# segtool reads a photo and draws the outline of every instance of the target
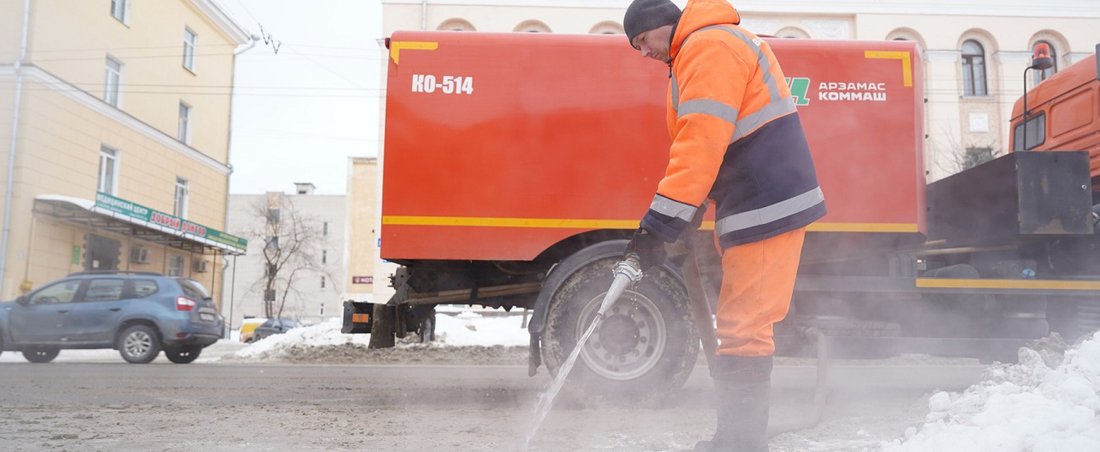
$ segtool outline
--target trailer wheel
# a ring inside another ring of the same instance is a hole
[[[585,345],[570,375],[570,387],[580,392],[584,400],[609,400],[646,403],[659,400],[669,393],[680,388],[689,376],[697,360],[699,341],[685,289],[680,280],[661,267],[653,271],[623,294]],[[600,259],[581,265],[571,273],[568,268],[559,269],[569,275],[554,289],[542,338],[542,356],[551,373],[557,374],[592,321],[612,280],[612,267],[618,262],[618,257]]]

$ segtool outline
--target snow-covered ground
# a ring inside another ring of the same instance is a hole
[[[1100,452],[1100,333],[1065,352],[1064,357],[1021,348],[1019,365],[996,364],[990,367],[982,381],[959,393],[938,392],[928,399],[929,412],[924,424],[910,427],[903,438],[883,441],[869,448],[867,438],[856,439],[849,445],[833,444],[840,450],[926,451],[949,452],[1001,451]],[[528,345],[528,333],[520,327],[519,317],[483,317],[479,314],[466,312],[456,316],[442,315],[437,316],[437,338],[440,346]],[[334,320],[271,337],[239,350],[236,357],[277,357],[280,351],[304,345],[319,347],[351,343],[368,344],[369,335],[339,335],[339,322]]]

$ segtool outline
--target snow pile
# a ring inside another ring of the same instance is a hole
[[[884,445],[884,451],[1026,451],[1043,452],[1100,451],[1100,332],[1074,349],[1067,351],[1063,362],[1054,368],[1048,367],[1039,352],[1028,348],[1021,348],[1019,365],[996,365],[987,372],[984,381],[969,388],[961,394],[941,392],[930,397],[926,423],[918,429],[909,428],[905,439]]]
[[[280,359],[300,355],[307,350],[322,350],[340,348],[366,350],[370,340],[370,334],[341,334],[342,319],[334,318],[313,326],[296,328],[282,334],[269,336],[237,351],[233,356],[238,359],[255,360]],[[514,316],[488,317],[466,311],[455,316],[437,314],[434,346],[529,346],[530,337],[528,331],[521,327],[521,319]],[[399,344],[399,347],[410,347],[414,344]]]
[[[298,347],[317,347],[340,346],[348,344],[358,344],[366,347],[369,343],[369,334],[341,334],[342,319],[334,318],[321,323],[307,327],[294,328],[282,334],[271,335],[237,351],[234,355],[239,358],[250,359],[258,359],[275,358],[285,355],[288,350]]]
[[[436,342],[450,346],[528,346],[530,342],[530,334],[527,329],[523,327],[522,319],[516,316],[502,316],[488,317],[469,311],[465,311],[455,316],[436,314]]]

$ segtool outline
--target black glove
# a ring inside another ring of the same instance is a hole
[[[653,234],[643,228],[639,228],[634,234],[627,246],[624,255],[628,255],[632,253],[637,255],[642,270],[646,271],[652,268],[663,264],[667,260],[667,255],[664,242]]]

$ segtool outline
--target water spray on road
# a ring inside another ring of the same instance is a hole
[[[529,427],[521,448],[525,452],[552,406],[553,401],[563,386],[581,351],[589,338],[598,327],[604,318],[605,314],[614,304],[630,284],[640,281],[643,276],[637,256],[629,253],[626,258],[617,264],[613,270],[614,278],[592,322],[584,333],[579,339],[573,350],[558,372],[549,389],[541,395],[535,411],[535,417]]]

